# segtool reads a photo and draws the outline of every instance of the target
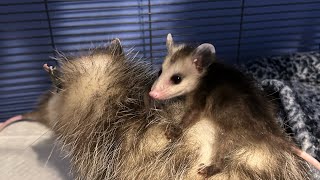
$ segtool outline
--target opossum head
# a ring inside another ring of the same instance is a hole
[[[201,77],[206,73],[206,69],[214,62],[215,58],[215,49],[213,45],[206,43],[202,44],[195,48],[191,46],[185,44],[181,44],[175,45],[172,38],[171,34],[168,34],[166,43],[168,52],[166,57],[159,72],[158,79],[154,83],[149,94],[152,98],[160,100],[164,100],[183,95],[185,95],[195,90]]]

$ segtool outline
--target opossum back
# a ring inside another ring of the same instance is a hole
[[[56,108],[59,113],[53,128],[63,146],[69,153],[73,167],[74,172],[79,173],[79,179],[141,179],[158,177],[160,179],[173,179],[180,174],[186,173],[187,168],[184,166],[190,166],[190,162],[194,156],[182,144],[177,144],[169,145],[163,134],[164,124],[159,123],[166,115],[152,108],[146,107],[144,99],[155,77],[150,64],[125,57],[121,55],[113,55],[107,52],[104,54],[99,52],[88,56],[83,56],[77,59],[61,62],[62,80],[64,87],[59,93],[55,94],[56,103],[52,105]],[[177,158],[177,152],[172,149],[180,149],[183,158]],[[172,107],[177,106],[173,104]]]

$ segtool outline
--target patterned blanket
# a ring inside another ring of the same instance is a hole
[[[297,53],[285,56],[279,56],[263,58],[246,63],[243,67],[246,72],[253,75],[261,84],[262,86],[275,101],[278,102],[280,108],[279,113],[279,121],[287,130],[293,136],[295,141],[300,145],[302,149],[310,154],[317,159],[320,160],[320,53],[316,52],[310,52],[306,53]],[[320,179],[320,171],[312,169],[315,179]]]

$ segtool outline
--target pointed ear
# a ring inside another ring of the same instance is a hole
[[[166,42],[166,46],[169,53],[171,51],[174,43],[173,40],[171,33],[170,32],[167,36]]]
[[[114,55],[119,55],[123,54],[123,50],[120,39],[118,38],[116,38],[112,40],[109,47],[111,51]]]
[[[192,56],[192,60],[198,70],[201,71],[209,66],[214,62],[215,58],[215,48],[212,44],[206,43],[199,45],[193,52]]]

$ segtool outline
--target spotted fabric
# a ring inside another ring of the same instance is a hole
[[[262,86],[274,99],[279,105],[279,121],[290,133],[301,148],[320,161],[320,52],[307,52],[305,53],[295,53],[290,55],[261,58],[254,60],[243,65],[244,71],[254,76]],[[312,169],[315,179],[320,179],[320,171]]]

